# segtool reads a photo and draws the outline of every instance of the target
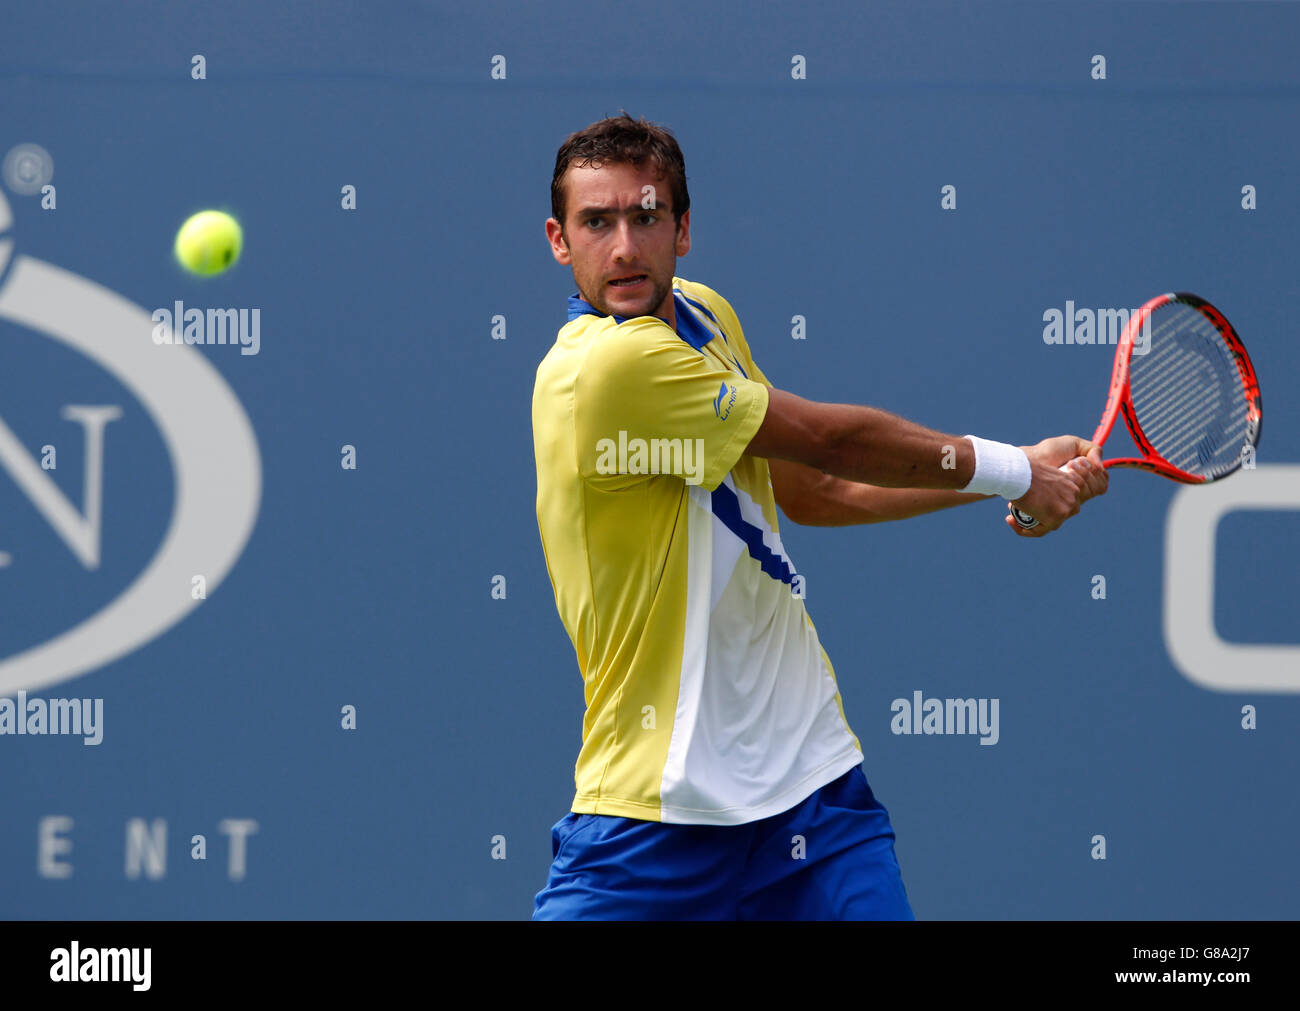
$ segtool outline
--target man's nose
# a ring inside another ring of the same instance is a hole
[[[616,232],[614,246],[615,255],[624,258],[628,258],[635,255],[637,251],[637,245],[631,225],[624,219],[616,227]]]

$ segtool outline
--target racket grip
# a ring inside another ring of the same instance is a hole
[[[1031,529],[1037,526],[1039,522],[1036,518],[1021,510],[1013,504],[1009,504],[1009,510],[1013,518],[1022,529]],[[1057,469],[1064,471],[1069,470],[1069,461]]]
[[[1035,518],[1024,512],[1013,505],[1010,505],[1010,511],[1017,524],[1023,529],[1031,529],[1038,525],[1039,521]]]

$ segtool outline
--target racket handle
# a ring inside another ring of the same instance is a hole
[[[1023,511],[1012,504],[1008,507],[1013,518],[1022,529],[1031,529],[1037,526],[1039,522],[1036,518]],[[1057,469],[1064,471],[1069,470],[1069,461]]]
[[[1010,509],[1011,514],[1018,525],[1023,529],[1031,529],[1038,525],[1039,521],[1035,518],[1024,512],[1011,504]]]

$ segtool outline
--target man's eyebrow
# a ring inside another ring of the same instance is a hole
[[[581,218],[619,213],[619,207],[585,207],[578,211],[577,215]],[[638,204],[629,207],[624,213],[630,214],[635,213],[647,213],[656,210],[665,210],[660,206],[649,208],[643,207]]]

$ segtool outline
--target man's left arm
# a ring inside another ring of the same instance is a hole
[[[775,501],[789,519],[802,525],[831,527],[899,520],[981,500],[995,496],[938,489],[882,487],[840,478],[794,461],[768,457]],[[1068,465],[1084,478],[1082,499],[1086,500],[1107,491],[1107,473],[1100,460],[1100,451],[1094,447],[1095,459],[1082,457],[1071,460]],[[1030,449],[1037,450],[1060,439],[1047,439]],[[1015,525],[1009,514],[1004,519],[1010,527]]]
[[[792,522],[802,525],[835,527],[900,520],[994,497],[939,489],[886,488],[846,480],[794,461],[767,458],[776,504]],[[735,312],[725,300],[713,293],[725,308],[750,367],[753,378],[771,388],[771,383],[754,360]]]
[[[769,457],[768,462],[776,503],[790,520],[801,525],[834,527],[899,520],[994,497],[939,489],[884,488],[842,479],[796,462]]]

